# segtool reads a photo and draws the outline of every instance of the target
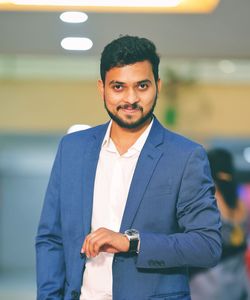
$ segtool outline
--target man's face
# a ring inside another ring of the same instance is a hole
[[[115,67],[109,70],[106,74],[105,83],[101,81],[98,82],[99,88],[107,111],[109,115],[120,127],[133,129],[141,127],[151,119],[156,102],[158,90],[160,90],[161,83],[159,79],[156,84],[151,65],[149,61],[141,61],[143,62],[138,62],[131,65],[126,65],[122,67]]]

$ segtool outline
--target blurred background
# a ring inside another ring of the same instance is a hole
[[[125,34],[144,36],[155,42],[161,57],[160,75],[165,85],[159,97],[155,114],[165,126],[203,144],[207,149],[219,146],[226,148],[232,152],[235,162],[238,184],[238,194],[250,209],[250,17],[250,2],[246,0],[197,1],[207,5],[207,13],[204,7],[185,7],[187,1],[180,1],[168,9],[158,11],[154,8],[130,10],[121,8],[117,11],[113,8],[23,6],[0,0],[0,299],[6,300],[10,299],[27,300],[35,299],[35,264],[34,241],[45,190],[58,142],[72,124],[87,124],[92,126],[109,120],[97,91],[96,84],[99,77],[99,58],[104,46],[113,39]],[[74,10],[85,12],[85,22],[79,23],[64,22],[61,13]],[[72,44],[67,47],[67,37],[87,38],[87,45],[75,45],[78,50],[74,50]]]

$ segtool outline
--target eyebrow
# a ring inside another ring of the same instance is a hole
[[[108,84],[111,85],[117,84],[120,85],[124,85],[125,83],[126,82],[115,81],[117,80],[113,80]]]
[[[139,81],[136,83],[138,84],[151,83],[151,80],[147,79]]]

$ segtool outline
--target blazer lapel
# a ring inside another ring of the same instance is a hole
[[[155,119],[147,140],[142,150],[136,166],[133,178],[131,184],[126,205],[125,208],[121,225],[120,232],[124,232],[126,229],[131,228],[131,226],[135,217],[146,188],[148,184],[156,166],[162,154],[161,148],[157,148],[163,141],[163,137],[164,131],[162,127],[159,122]]]
[[[83,196],[81,200],[83,203],[83,223],[84,235],[86,235],[90,232],[91,228],[91,222],[92,212],[93,200],[94,186],[96,170],[100,151],[102,142],[107,129],[108,124],[105,124],[98,133],[94,133],[92,139],[89,143],[87,152],[84,159],[83,168]]]

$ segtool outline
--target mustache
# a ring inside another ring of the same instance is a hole
[[[120,105],[117,107],[117,111],[119,111],[121,109],[136,109],[142,111],[143,111],[143,107],[142,107],[138,104],[136,103],[132,103],[134,104],[126,104]]]

